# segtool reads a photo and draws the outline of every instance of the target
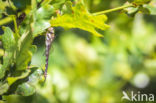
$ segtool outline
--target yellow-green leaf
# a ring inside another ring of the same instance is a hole
[[[85,7],[81,2],[79,2],[73,7],[71,7],[72,12],[71,13],[67,13],[62,15],[58,15],[56,18],[52,18],[51,20],[51,24],[53,27],[57,27],[60,26],[64,28],[78,28],[84,30],[85,30],[92,33],[97,36],[103,36],[96,30],[101,29],[99,30],[104,30],[110,27],[106,24],[105,23],[107,19],[106,15],[96,15],[98,16],[90,14]]]
[[[30,72],[30,70],[26,70],[26,72],[22,73],[21,76],[15,77],[8,77],[7,80],[9,85],[11,85],[16,81],[20,79],[22,79],[28,76]]]

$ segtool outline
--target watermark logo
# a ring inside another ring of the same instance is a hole
[[[139,91],[136,93],[135,94],[132,90],[130,93],[130,95],[129,95],[124,91],[122,92],[123,94],[122,100],[135,101],[154,101],[155,99],[154,94],[143,94]]]

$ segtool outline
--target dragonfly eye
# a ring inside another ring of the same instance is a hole
[[[48,27],[48,32],[52,34],[54,34],[54,29],[55,28],[51,27],[49,29]]]

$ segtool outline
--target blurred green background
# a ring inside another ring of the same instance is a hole
[[[107,14],[109,21],[106,23],[110,25],[110,29],[101,32],[104,36],[103,38],[99,38],[91,35],[87,32],[79,29],[64,30],[61,28],[56,28],[56,38],[53,45],[50,54],[48,74],[47,80],[45,85],[38,84],[36,87],[36,92],[34,95],[27,97],[13,95],[3,98],[7,99],[6,103],[131,103],[128,101],[121,101],[122,95],[123,97],[122,91],[129,93],[133,91],[137,93],[139,91],[144,94],[149,94],[151,93],[156,95],[156,16],[144,15],[139,13],[133,17],[128,16],[121,12],[115,12]],[[120,6],[126,2],[126,0],[87,0],[86,3],[90,12],[95,12],[103,10]],[[44,54],[45,50],[44,41],[44,36],[39,36],[41,37],[36,38],[34,42],[38,47],[38,49],[32,60],[32,64],[37,66],[44,67],[45,63],[45,58]]]

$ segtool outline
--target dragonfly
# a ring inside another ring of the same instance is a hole
[[[53,27],[49,27],[47,30],[45,40],[45,44],[46,48],[45,52],[46,60],[45,67],[44,76],[46,82],[47,73],[48,67],[49,54],[51,47],[51,46],[53,42],[55,37],[54,28]]]

